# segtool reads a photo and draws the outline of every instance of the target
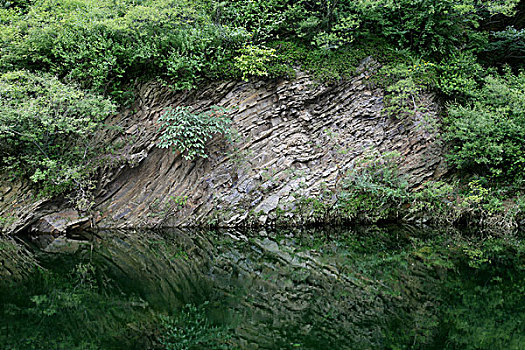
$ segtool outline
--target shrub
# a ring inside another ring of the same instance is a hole
[[[384,87],[385,92],[384,103],[384,111],[387,115],[395,117],[412,116],[419,112],[424,112],[426,107],[421,98],[423,92],[427,91],[436,86],[436,73],[435,64],[421,59],[414,59],[410,57],[406,57],[402,62],[387,64],[380,68],[374,77],[375,81]]]
[[[293,76],[294,72],[290,71],[291,67],[300,67],[300,69],[309,73],[317,80],[324,83],[331,83],[350,78],[356,74],[356,68],[363,59],[368,56],[368,51],[359,47],[345,47],[335,50],[331,50],[323,48],[311,48],[310,46],[294,42],[277,41],[268,45],[276,49],[275,54],[276,56],[267,68],[270,77],[283,76]]]
[[[471,44],[472,35],[483,19],[497,13],[511,15],[520,0],[515,0],[503,2],[498,0],[492,1],[476,2],[469,0],[454,1],[444,0],[403,0],[399,1],[383,0],[364,1],[351,2],[362,20],[358,33],[361,37],[372,34],[386,38],[395,46],[401,49],[408,48],[427,57],[445,57],[459,48],[463,48]]]
[[[20,176],[29,178],[35,183],[41,185],[46,192],[61,192],[81,182],[89,174],[95,149],[92,135],[101,125],[103,119],[115,111],[115,106],[108,100],[91,93],[84,92],[74,85],[63,84],[54,76],[47,74],[35,74],[24,71],[7,72],[0,75],[0,165],[3,169]]]
[[[273,39],[276,33],[281,33],[286,29],[289,24],[286,11],[289,6],[288,1],[274,0],[257,1],[243,0],[233,0],[235,1],[221,2],[211,5],[209,9],[215,22],[224,25],[231,25],[238,28],[244,28],[250,33],[253,40],[257,42],[264,42],[269,39]]]
[[[398,218],[401,207],[408,202],[409,198],[408,185],[404,178],[399,176],[397,162],[400,156],[398,153],[393,152],[382,154],[372,153],[357,164],[347,175],[343,181],[342,188],[336,204],[336,209],[340,211],[347,217],[351,219],[359,217],[361,221],[376,222],[380,220],[385,220]]]
[[[209,25],[199,27],[189,27],[170,34],[169,44],[171,48],[166,56],[159,65],[161,73],[164,68],[166,72],[160,75],[167,78],[167,86],[175,90],[186,90],[194,88],[205,79],[214,79],[226,77],[237,78],[241,75],[235,61],[239,56],[243,57],[241,46],[246,42],[248,36],[245,30],[237,29],[221,28]],[[264,52],[264,49],[253,46],[253,50]],[[162,52],[156,55],[163,56]]]
[[[267,66],[275,57],[275,49],[271,48],[258,47],[256,46],[248,45],[239,50],[240,55],[234,58],[234,66],[240,70],[243,80],[248,80],[248,76],[268,76]]]
[[[229,135],[231,120],[226,117],[227,110],[216,106],[209,111],[197,114],[191,112],[189,107],[183,107],[179,106],[174,109],[168,109],[159,119],[161,126],[159,130],[160,134],[158,147],[163,148],[174,147],[174,152],[179,151],[186,160],[192,160],[198,157],[207,158],[205,151],[206,142],[216,134]]]
[[[423,187],[411,194],[411,199],[412,201],[408,212],[412,215],[431,215],[432,220],[438,223],[445,222],[451,225],[458,218],[459,213],[456,209],[456,200],[458,196],[457,184],[452,185],[441,181],[429,181],[424,184]]]
[[[508,71],[502,76],[492,75],[485,78],[483,87],[473,92],[473,101],[466,105],[453,104],[449,106],[444,137],[451,144],[451,151],[448,157],[449,163],[460,169],[469,170],[482,175],[489,175],[498,179],[517,180],[523,180],[523,168],[525,164],[525,141],[522,137],[525,133],[525,72],[515,76]]]
[[[472,95],[479,87],[482,81],[485,70],[477,61],[475,57],[472,53],[466,53],[458,52],[446,58],[438,65],[439,77],[437,86],[442,93],[449,97],[464,100]]]
[[[517,29],[513,27],[509,27],[504,30],[490,33],[490,42],[486,47],[481,58],[488,63],[495,65],[509,64],[517,69],[525,68],[525,29]]]
[[[139,2],[123,0],[94,2],[85,0],[74,1],[56,0],[36,0],[26,16],[14,11],[4,13],[0,20],[4,27],[0,29],[0,70],[20,69],[43,70],[53,73],[66,80],[75,82],[87,89],[120,97],[131,79],[160,76],[174,82],[174,89],[186,89],[195,87],[197,82],[204,78],[214,77],[224,71],[224,65],[249,37],[245,30],[225,26],[219,27],[213,24],[200,3],[181,0],[156,0]]]

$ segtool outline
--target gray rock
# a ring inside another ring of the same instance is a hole
[[[36,225],[33,225],[32,229],[37,232],[50,234],[65,233],[69,229],[75,226],[79,226],[79,225],[88,221],[90,219],[87,217],[82,217],[76,210],[68,209],[55,213],[47,215],[41,218]]]
[[[257,213],[262,212],[266,214],[278,207],[280,197],[278,194],[274,194],[269,197],[256,207],[255,212]]]
[[[359,68],[359,76],[336,85],[317,84],[306,74],[300,72],[294,81],[214,82],[197,90],[175,93],[154,82],[146,83],[137,88],[138,97],[134,108],[113,117],[111,124],[122,126],[123,134],[133,134],[136,139],[122,150],[124,159],[132,160],[131,164],[102,169],[95,196],[93,223],[99,227],[137,227],[165,225],[183,226],[215,224],[229,226],[245,224],[249,221],[265,223],[268,217],[277,218],[279,205],[300,189],[303,195],[320,193],[324,189],[334,191],[346,170],[369,152],[398,152],[402,154],[401,172],[407,176],[411,186],[416,187],[429,180],[437,179],[447,172],[442,155],[443,147],[432,130],[425,126],[425,121],[435,119],[438,108],[430,94],[420,97],[426,107],[425,115],[417,115],[414,120],[386,117],[383,112],[383,91],[367,81],[367,77],[378,65],[369,57]],[[219,136],[212,138],[206,147],[210,158],[187,161],[171,150],[156,148],[158,133],[157,119],[167,107],[186,104],[199,113],[214,104],[231,108],[230,116],[240,137],[235,146],[229,145]],[[60,214],[68,207],[67,203],[36,201],[25,186],[13,186],[13,190],[0,192],[0,217],[14,216],[14,221],[3,230],[13,233],[26,228],[36,222],[35,229],[47,232],[63,232],[84,219],[76,215],[68,218]],[[106,139],[116,139],[121,136],[118,131],[108,129]],[[173,198],[186,198],[182,207],[173,204]],[[294,214],[295,223],[303,220]],[[265,218],[256,216],[261,211]]]

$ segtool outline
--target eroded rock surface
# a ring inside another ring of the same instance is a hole
[[[384,114],[383,91],[369,82],[370,67],[362,65],[357,76],[351,80],[328,86],[315,83],[308,75],[301,73],[293,81],[218,82],[190,92],[172,93],[155,83],[145,84],[138,89],[137,101],[131,109],[116,116],[109,123],[122,131],[110,131],[107,137],[115,144],[124,143],[124,162],[108,165],[101,173],[89,224],[101,228],[207,225],[234,226],[249,223],[268,224],[285,214],[290,222],[294,222],[293,206],[298,197],[314,197],[324,190],[336,192],[338,184],[348,170],[353,168],[359,159],[372,152],[382,153],[395,151],[401,154],[401,170],[415,187],[428,180],[440,177],[443,173],[442,148],[429,122],[435,120],[437,108],[426,95],[428,111],[406,118],[394,118]],[[205,111],[215,104],[230,109],[234,127],[240,137],[231,144],[220,137],[210,140],[208,150],[209,158],[187,161],[179,153],[157,148],[158,128],[157,120],[168,107],[190,106],[196,111]],[[69,208],[67,204],[54,209],[51,203],[29,205],[16,215],[16,222],[7,231],[14,232],[37,222],[45,215]],[[0,216],[10,212],[10,200],[5,198],[0,205]]]

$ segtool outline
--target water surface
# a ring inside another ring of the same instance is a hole
[[[451,231],[441,231],[403,226],[375,227],[293,230],[136,230],[85,232],[75,239],[57,239],[43,249],[29,247],[38,266],[18,281],[3,281],[0,293],[0,342],[2,349],[525,349],[525,267],[522,241],[511,236],[488,237]],[[5,255],[9,248],[0,245]]]

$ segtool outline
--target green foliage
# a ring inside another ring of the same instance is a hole
[[[405,0],[398,1],[384,0],[362,0],[356,2],[356,7],[363,19],[360,31],[384,37],[399,48],[409,48],[418,53],[434,57],[439,56],[443,57],[461,47],[472,43],[472,35],[482,20],[496,13],[511,15],[519,0],[506,2],[498,1],[482,1],[466,0],[459,1],[437,0],[421,0],[417,1]]]
[[[411,63],[406,62],[383,66],[376,74],[375,80],[385,87],[384,112],[388,115],[398,118],[408,116],[413,116],[418,112],[426,112],[426,107],[422,101],[422,93],[435,86],[436,74],[434,64],[422,59],[416,59]]]
[[[25,9],[30,6],[31,2],[31,0],[4,0],[0,1],[0,8],[9,9],[9,8],[16,9]]]
[[[59,192],[70,188],[82,182],[89,173],[93,164],[94,144],[92,134],[99,129],[103,119],[115,111],[115,107],[109,100],[93,94],[85,92],[72,85],[63,84],[54,76],[46,74],[32,74],[25,70],[0,74],[0,167],[17,175],[30,178],[33,182],[42,186],[46,192]]]
[[[324,223],[324,224],[349,221],[356,223],[376,223],[384,221],[399,221],[437,225],[458,226],[471,226],[489,232],[497,232],[503,230],[515,230],[525,213],[525,206],[521,197],[514,202],[508,201],[506,192],[488,186],[485,179],[473,180],[467,183],[435,181],[429,181],[417,188],[410,188],[404,175],[399,174],[398,163],[399,155],[395,153],[380,154],[373,151],[355,165],[340,181],[336,188],[329,190],[325,188],[317,196],[303,196],[300,191],[292,194],[295,199],[290,209],[300,221],[296,222],[303,225]],[[278,223],[290,224],[290,219],[279,211]]]
[[[316,197],[306,197],[301,195],[301,193],[292,193],[295,199],[293,208],[291,211],[302,220],[300,224],[305,226],[330,222],[330,218],[333,213],[331,212],[332,208],[331,198],[334,195],[329,191],[325,191]],[[283,210],[279,209],[278,216],[287,213]],[[284,216],[280,219],[286,222],[286,216]]]
[[[228,341],[231,337],[226,328],[211,323],[206,315],[206,310],[208,301],[198,306],[191,304],[185,306],[172,317],[162,317],[162,335],[159,340],[166,350],[187,350],[208,349],[212,350],[221,349],[232,349],[232,344]]]
[[[521,325],[524,321],[522,303],[524,289],[523,284],[525,276],[523,266],[523,245],[521,241],[506,237],[489,237],[483,240],[462,240],[454,244],[453,249],[457,254],[452,254],[441,248],[435,247],[443,254],[448,254],[458,270],[458,275],[451,275],[447,282],[447,290],[445,295],[450,305],[443,309],[442,332],[448,343],[445,349],[519,349],[525,340],[521,331]]]
[[[224,25],[232,25],[235,27],[245,28],[251,35],[254,40],[262,42],[273,37],[277,32],[281,32],[287,25],[287,17],[284,12],[289,5],[285,2],[278,0],[252,1],[248,0],[235,0],[210,4],[209,12],[211,12],[214,22]]]
[[[257,2],[246,0],[235,0],[227,3],[223,2],[215,8],[215,21],[225,24],[232,23],[236,26],[245,28],[249,31],[256,42],[263,42],[278,39],[287,39],[298,38],[304,43],[326,48],[331,48],[350,43],[353,38],[353,32],[359,24],[356,14],[348,11],[348,1],[341,2],[328,0],[318,1],[301,0],[297,1],[287,1],[269,0]]]
[[[507,71],[503,76],[493,75],[484,78],[484,84],[481,88],[471,92],[473,96],[472,102],[466,105],[453,104],[449,106],[444,137],[453,146],[448,158],[450,163],[458,168],[472,171],[481,175],[489,175],[497,179],[507,179],[521,182],[523,178],[522,170],[525,163],[525,141],[522,137],[525,133],[525,73],[514,75]]]
[[[239,50],[240,56],[236,56],[234,59],[234,66],[242,73],[242,79],[247,81],[249,76],[256,76],[260,77],[264,76],[268,76],[267,66],[270,64],[275,56],[275,49],[269,48],[259,47],[251,45],[248,45]]]
[[[348,14],[338,20],[335,24],[325,31],[321,31],[314,36],[312,44],[318,47],[326,49],[336,49],[342,46],[347,45],[354,41],[355,36],[354,32],[359,26],[360,22],[357,14]],[[300,30],[304,30],[303,26]]]
[[[460,100],[459,99],[471,97],[472,95],[480,85],[485,71],[481,65],[477,61],[473,54],[460,52],[448,57],[441,62],[438,67],[439,73],[439,77],[437,86],[444,95]]]
[[[174,152],[179,151],[186,160],[192,160],[198,157],[207,158],[205,151],[206,142],[212,138],[215,134],[229,135],[230,131],[231,120],[226,117],[227,113],[226,109],[215,106],[209,111],[197,114],[190,112],[190,108],[178,106],[174,109],[169,109],[158,119],[161,126],[159,130],[160,134],[158,147],[163,148],[174,147]]]
[[[33,308],[28,310],[38,316],[50,317],[69,309],[80,310],[84,298],[88,297],[92,290],[98,288],[94,279],[95,269],[93,265],[89,263],[85,264],[79,263],[73,270],[70,276],[70,284],[66,284],[66,288],[62,288],[50,291],[49,293],[37,295],[33,295],[30,299],[34,304]]]
[[[407,183],[403,178],[398,175],[397,160],[400,158],[398,153],[377,154],[372,153],[358,163],[347,175],[343,181],[341,193],[339,194],[336,209],[343,212],[346,217],[353,218],[360,215],[360,221],[376,222],[382,220],[397,218],[399,213],[401,206],[407,202],[409,197]]]
[[[166,70],[165,74],[168,86],[176,90],[186,90],[194,88],[205,79],[214,79],[226,77],[235,78],[242,74],[244,79],[247,74],[262,75],[252,69],[261,69],[261,65],[267,61],[267,57],[272,56],[265,49],[254,46],[246,46],[242,48],[248,37],[247,33],[241,29],[230,29],[226,27],[218,27],[211,25],[192,27],[169,34],[166,45],[171,48],[163,59],[163,52],[155,53],[160,58],[159,71]]]
[[[458,193],[457,184],[453,185],[440,181],[431,181],[426,183],[419,190],[412,193],[412,201],[409,208],[409,213],[413,215],[417,215],[421,213],[427,213],[437,222],[446,222],[449,224],[453,223],[457,218],[458,213],[456,211],[455,202],[458,197]]]
[[[353,46],[365,44],[379,38],[399,49],[410,49],[426,56],[439,54],[442,58],[471,42],[476,29],[483,19],[498,13],[510,16],[517,2],[463,0],[458,2],[444,0],[396,1],[387,0],[333,1],[287,1],[267,0],[258,2],[243,0],[220,2],[176,0],[119,1],[61,0],[38,0],[22,6],[8,6],[0,11],[0,20],[3,25],[0,31],[0,69],[4,71],[18,69],[45,70],[92,90],[124,98],[127,84],[132,78],[158,76],[169,81],[174,89],[193,89],[200,81],[228,76],[266,75],[267,68],[274,55],[263,45],[280,40],[299,42],[308,50],[321,50],[311,59],[305,60],[321,67],[330,60],[334,50],[345,52]]]
[[[369,55],[367,49],[356,47],[345,47],[334,50],[330,50],[323,48],[312,48],[307,45],[293,42],[277,41],[270,44],[270,46],[276,49],[276,56],[272,65],[268,67],[269,76],[273,77],[285,75],[289,76],[294,74],[293,69],[291,72],[291,67],[300,67],[300,69],[309,73],[317,80],[324,83],[331,83],[353,77],[356,73],[356,69],[360,62]]]
[[[0,72],[6,81],[10,75],[33,75],[63,88],[72,97],[61,102],[53,101],[52,93],[37,92],[38,105],[28,89],[24,103],[1,102],[1,109],[13,111],[1,116],[0,156],[3,170],[29,177],[52,194],[74,187],[85,187],[94,157],[86,135],[94,132],[102,119],[115,110],[108,100],[97,97],[96,93],[122,103],[131,101],[133,84],[140,79],[157,79],[173,90],[191,90],[209,79],[235,79],[293,77],[298,67],[322,83],[331,83],[353,77],[360,62],[371,54],[382,66],[373,78],[385,89],[385,115],[399,117],[421,115],[427,110],[429,99],[421,95],[428,91],[436,92],[447,101],[455,101],[448,109],[444,138],[451,146],[450,162],[455,167],[510,181],[519,181],[519,169],[523,166],[522,111],[522,73],[515,76],[506,72],[502,77],[481,63],[500,66],[509,62],[516,73],[523,65],[523,30],[511,27],[495,32],[489,32],[491,16],[513,16],[519,0],[417,0],[322,0],[318,1],[238,0],[224,2],[177,0],[13,0],[0,3]],[[204,144],[214,133],[225,133],[228,119],[201,114],[191,118],[190,111],[170,111],[161,117],[161,147],[174,146],[189,159],[205,155]],[[37,112],[40,117],[32,119],[28,114]],[[63,152],[71,143],[74,151]],[[45,90],[52,87],[39,82]]]
[[[485,48],[481,59],[489,64],[499,66],[504,64],[508,64],[517,69],[521,69],[525,68],[525,29],[521,29],[519,30],[513,27],[509,27],[504,30],[490,33],[490,41]]]
[[[271,0],[256,2],[245,0],[238,0],[226,3],[221,3],[214,7],[214,20],[219,23],[232,23],[236,26],[246,28],[257,42],[262,42],[277,38],[287,40],[293,38],[316,48],[338,48],[361,40],[365,41],[373,37],[382,37],[398,48],[409,48],[421,54],[446,56],[457,48],[473,43],[476,29],[482,20],[495,14],[512,15],[519,0],[503,2],[499,0],[485,1],[465,0],[452,2],[447,0],[421,0],[417,1],[405,0],[398,1],[386,0],[332,1],[328,0],[316,1],[301,0],[297,1],[281,1]]]
[[[0,35],[1,50],[0,55],[0,70],[27,69],[49,71],[69,81],[74,81],[88,89],[121,97],[125,92],[125,85],[135,77],[161,76],[174,82],[173,87],[177,89],[193,88],[200,79],[215,76],[225,68],[224,62],[230,60],[233,52],[248,38],[244,30],[213,25],[199,2],[191,2],[183,0],[155,0],[138,2],[125,0],[111,1],[95,1],[37,0],[31,6],[27,15],[14,11],[4,13]]]

